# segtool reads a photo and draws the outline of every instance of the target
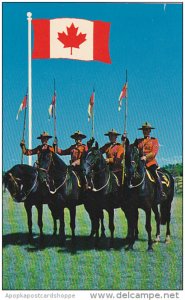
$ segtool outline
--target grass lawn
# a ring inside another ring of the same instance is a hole
[[[31,246],[28,242],[27,218],[23,204],[18,204],[13,202],[8,193],[3,193],[3,290],[103,290],[182,290],[182,195],[176,196],[173,201],[171,223],[171,243],[165,245],[165,225],[161,229],[161,242],[154,245],[154,252],[147,252],[147,234],[145,230],[145,216],[143,211],[139,210],[139,239],[134,246],[135,251],[126,252],[124,248],[124,240],[127,230],[125,217],[120,208],[115,211],[115,243],[113,249],[109,249],[109,240],[108,217],[105,211],[106,238],[102,239],[98,250],[94,250],[94,241],[88,238],[90,231],[90,223],[88,215],[83,206],[77,207],[76,230],[77,239],[75,248],[71,242],[71,235],[69,223],[69,213],[67,209],[65,211],[66,231],[67,237],[66,246],[61,248],[58,241],[58,237],[53,237],[52,232],[53,228],[51,215],[47,205],[44,206],[44,214],[43,218],[45,235],[44,240],[44,247],[40,249],[38,236],[39,230],[37,224],[37,213],[35,208],[33,208],[33,220],[34,242]],[[152,229],[153,239],[155,236],[155,222],[153,214],[152,216]]]

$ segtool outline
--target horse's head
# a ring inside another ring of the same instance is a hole
[[[38,163],[39,165],[38,169],[39,175],[39,179],[41,183],[42,183],[46,182],[52,178],[55,182],[56,180],[57,182],[58,178],[61,178],[62,174],[66,174],[67,169],[67,165],[64,162],[64,161],[59,158],[58,155],[48,150],[45,150],[40,154]]]
[[[106,163],[101,152],[98,148],[98,144],[96,144],[96,146],[92,148],[82,156],[81,161],[81,168],[83,172],[89,186],[91,186],[91,183],[95,176],[97,174],[103,169],[106,167]]]
[[[126,153],[126,169],[128,178],[132,179],[133,178],[137,177],[139,175],[143,175],[140,173],[143,173],[145,164],[140,158],[140,153],[138,148],[133,144],[132,144],[128,146]]]
[[[20,202],[25,201],[29,193],[32,189],[36,187],[36,172],[33,167],[32,167],[25,165],[17,165],[13,167],[13,168],[6,172],[3,178],[3,182],[6,189],[7,188],[15,202]]]
[[[39,156],[38,163],[39,167],[38,168],[39,174],[39,178],[40,182],[45,182],[47,180],[48,174],[51,174],[53,170],[54,165],[53,154],[52,152],[48,150],[45,150],[41,152]]]

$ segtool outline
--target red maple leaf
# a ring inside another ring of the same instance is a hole
[[[62,33],[58,32],[58,40],[64,44],[64,48],[70,47],[71,49],[71,56],[72,54],[72,48],[79,48],[79,45],[86,41],[86,34],[79,33],[77,36],[78,27],[75,27],[73,23],[72,23],[70,27],[67,27],[67,34],[63,31]]]

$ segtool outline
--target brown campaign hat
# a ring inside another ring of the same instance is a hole
[[[112,129],[103,135],[108,136],[112,134],[118,136],[122,134],[118,133],[116,133],[118,132],[114,129]]]
[[[156,128],[152,127],[150,123],[146,122],[145,122],[140,129],[139,127],[138,130],[142,130],[146,128],[149,129],[154,129]]]
[[[71,138],[75,139],[79,139],[77,138],[82,139],[86,138],[86,134],[85,136],[82,132],[78,131],[76,131],[75,133],[71,135]]]
[[[37,139],[41,139],[43,137],[47,137],[49,139],[53,137],[51,136],[46,132],[45,131],[41,134],[39,135],[41,136],[37,137]]]

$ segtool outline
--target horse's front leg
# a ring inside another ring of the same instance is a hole
[[[95,234],[96,233],[95,228],[94,216],[92,207],[88,204],[90,203],[86,203],[85,205],[84,203],[84,206],[89,216],[91,223],[91,231],[89,235],[90,238],[92,238]]]
[[[99,222],[100,220],[99,215],[96,215],[94,219],[93,225],[95,226],[95,248],[98,248],[99,244]]]
[[[109,229],[111,234],[110,241],[110,248],[114,247],[113,246],[114,238],[114,232],[115,228],[114,223],[114,209],[112,208],[108,210],[109,220]]]
[[[57,215],[56,215],[54,203],[48,203],[48,206],[50,210],[53,221],[53,236],[56,236],[57,232]]]
[[[43,213],[43,205],[41,204],[37,204],[36,206],[38,213],[38,224],[40,231],[40,240],[44,239],[43,238],[43,223],[42,219]]]
[[[136,218],[135,231],[135,240],[138,240],[139,231],[138,228],[138,223],[139,215],[139,211],[137,210]]]
[[[128,245],[125,249],[126,251],[133,250],[133,246],[135,242],[135,229],[137,225],[138,221],[138,210],[133,207],[131,208],[130,208],[127,214],[128,231],[127,237]]]
[[[168,205],[167,213],[166,222],[166,235],[165,242],[166,244],[170,243],[171,239],[170,238],[170,227],[171,213],[171,201]]]
[[[101,229],[101,236],[102,238],[107,236],[105,234],[104,219],[104,214],[102,209],[100,215]]]
[[[76,223],[75,225],[76,213],[76,206],[73,206],[69,208],[70,214],[70,224],[72,235],[72,240],[75,240],[75,231]]]
[[[148,251],[152,251],[153,250],[152,243],[151,230],[152,232],[151,221],[151,209],[147,209],[145,212],[146,216],[146,222],[145,227],[148,234]]]
[[[27,220],[29,235],[29,242],[32,242],[33,241],[32,226],[32,206],[29,204],[25,202],[24,205],[26,210],[27,216]]]
[[[160,242],[160,214],[158,208],[158,207],[156,204],[152,209],[155,215],[156,227],[156,237],[154,241],[156,243]]]
[[[57,220],[55,216],[51,213],[53,221],[53,236],[56,236],[57,232]]]
[[[60,224],[59,233],[62,247],[64,245],[65,245],[66,236],[65,235],[65,228],[64,213],[64,207],[61,207],[60,210],[59,220]]]

